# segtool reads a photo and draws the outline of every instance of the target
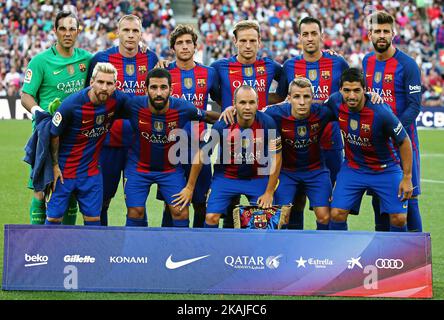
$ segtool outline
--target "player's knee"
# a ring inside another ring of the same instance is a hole
[[[390,217],[390,224],[394,226],[401,227],[403,227],[406,223],[407,219],[407,215],[405,214],[391,214]]]
[[[83,215],[84,221],[91,222],[101,221],[100,220],[100,216],[89,216]]]
[[[318,222],[324,224],[328,224],[330,220],[330,211],[328,207],[317,207],[319,208],[314,208],[316,216]]]
[[[38,200],[39,201],[43,201],[45,198],[44,193],[41,191],[37,191],[39,192],[34,192],[34,198]]]
[[[188,207],[186,207],[179,211],[179,209],[174,207],[168,206],[171,213],[173,219],[180,220],[188,219],[189,217],[189,211]]]
[[[337,222],[342,222],[347,220],[348,212],[348,211],[336,208],[333,208],[331,209],[330,220]]]
[[[207,214],[205,218],[205,222],[209,225],[214,225],[219,224],[220,216],[220,214],[213,214],[209,213],[211,214]]]
[[[133,208],[128,208],[128,213],[127,211],[128,218],[137,219],[143,219],[145,214],[145,211],[143,207],[131,207]]]

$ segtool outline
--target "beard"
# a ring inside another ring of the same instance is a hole
[[[378,53],[382,53],[388,50],[388,49],[391,45],[391,42],[388,42],[384,41],[384,45],[382,46],[381,47],[382,43],[378,44],[378,41],[381,41],[379,40],[376,42],[372,42],[374,48]]]
[[[160,96],[155,97],[154,99],[150,96],[149,95],[149,100],[151,105],[157,110],[159,111],[165,108],[167,104],[168,100],[168,98],[166,98],[166,99]],[[162,101],[155,101],[159,99],[162,99]]]

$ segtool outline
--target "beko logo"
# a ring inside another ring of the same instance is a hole
[[[146,257],[136,257],[116,256],[111,256],[110,259],[110,263],[115,264],[147,264],[148,262],[148,258]]]
[[[33,255],[29,255],[25,253],[25,261],[27,262],[31,262],[33,263],[28,263],[23,266],[27,267],[31,267],[48,264],[48,256],[40,255],[41,254]]]

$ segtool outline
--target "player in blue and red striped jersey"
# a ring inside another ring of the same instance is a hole
[[[391,108],[394,113],[400,120],[411,140],[413,152],[413,163],[412,178],[414,189],[412,198],[408,202],[408,213],[407,222],[409,231],[422,232],[422,224],[418,202],[418,197],[421,192],[420,183],[420,160],[418,135],[416,127],[416,120],[421,108],[421,77],[420,70],[414,59],[393,46],[392,41],[394,34],[394,18],[386,12],[380,11],[368,16],[369,38],[373,42],[374,52],[367,54],[363,60],[363,67],[367,90],[378,93]],[[375,230],[380,231],[388,231],[388,217],[380,213],[378,197],[374,197],[372,202],[375,213]]]
[[[103,195],[101,171],[99,164],[100,151],[108,131],[115,117],[123,108],[126,98],[125,94],[116,91],[117,70],[110,63],[98,63],[93,71],[91,79],[91,86],[71,95],[64,100],[53,117],[50,131],[51,135],[51,154],[53,163],[54,179],[52,191],[47,197],[47,218],[44,224],[60,224],[64,213],[68,206],[70,195],[75,194],[84,218],[84,225],[100,225],[100,214]]]
[[[170,72],[172,79],[172,97],[184,99],[191,102],[198,108],[203,110],[207,110],[208,100],[209,94],[213,97],[216,95],[219,88],[219,78],[214,68],[205,66],[194,61],[194,54],[196,49],[198,36],[196,32],[192,27],[185,25],[178,25],[170,35],[170,47],[174,52],[176,56],[176,61],[170,63],[166,69]],[[202,169],[197,181],[192,203],[194,211],[193,227],[202,227],[205,219],[206,205],[206,196],[210,186],[212,174],[211,171],[211,165],[207,164]],[[196,143],[198,144],[199,138],[207,127],[205,122],[191,122],[185,127],[191,138],[197,139]],[[171,226],[171,216],[166,207],[162,221],[162,227]],[[191,167],[191,162],[193,155],[189,153],[188,161],[182,165],[185,171],[186,180],[188,179]],[[191,149],[191,139],[190,141],[190,151]]]
[[[188,214],[188,207],[180,210],[172,205],[173,195],[178,194],[185,186],[183,167],[177,165],[181,159],[172,159],[176,153],[173,149],[170,156],[170,149],[176,145],[177,134],[179,137],[179,147],[180,157],[183,157],[182,150],[188,151],[188,135],[183,131],[176,129],[183,129],[190,120],[201,120],[214,123],[219,117],[219,112],[206,111],[196,108],[192,103],[185,100],[171,97],[171,75],[166,69],[156,68],[148,73],[146,83],[148,97],[133,97],[129,103],[131,112],[130,119],[132,127],[135,132],[135,138],[131,146],[125,170],[125,184],[124,188],[126,204],[128,209],[126,226],[144,226],[145,206],[150,187],[153,183],[157,183],[161,193],[167,204],[172,215],[173,227],[188,227],[189,223]]]
[[[96,63],[101,62],[108,62],[115,66],[118,72],[117,89],[132,96],[141,96],[145,95],[145,79],[148,71],[152,69],[158,63],[158,59],[155,53],[149,50],[142,52],[138,45],[142,35],[142,27],[140,19],[134,15],[125,15],[119,20],[118,27],[119,45],[97,53],[93,56],[89,70],[91,73]],[[104,196],[101,217],[101,225],[108,225],[108,210],[111,200],[114,196],[117,190],[121,174],[125,166],[128,150],[131,143],[133,134],[129,120],[121,119],[117,119],[114,123],[106,137],[100,161],[103,173]]]
[[[239,22],[235,25],[233,30],[234,38],[234,44],[237,49],[237,54],[227,59],[221,59],[212,63],[211,67],[215,68],[220,78],[220,95],[216,100],[223,110],[227,107],[232,105],[235,89],[243,85],[248,85],[256,89],[258,96],[258,111],[270,104],[279,102],[283,100],[275,93],[269,93],[271,85],[273,80],[279,81],[281,77],[282,71],[281,65],[268,57],[262,58],[258,57],[258,52],[261,41],[259,24],[256,21],[248,20]]]
[[[214,166],[214,175],[211,185],[211,189],[207,203],[207,212],[204,228],[217,228],[221,215],[226,215],[230,200],[243,194],[247,197],[250,203],[256,203],[263,208],[270,208],[273,203],[273,196],[278,180],[282,160],[281,151],[281,139],[276,129],[276,125],[272,118],[261,112],[257,112],[258,104],[258,96],[254,88],[245,84],[235,90],[233,103],[236,110],[236,117],[233,124],[228,124],[223,120],[216,122],[211,130],[207,130],[202,144],[200,153],[196,155],[186,187],[176,196],[175,205],[184,207],[191,199],[198,174],[203,163],[209,163],[210,156],[204,151],[209,147],[213,148],[219,143],[218,158]]]
[[[289,83],[296,77],[304,77],[309,79],[313,85],[314,91],[314,103],[321,103],[327,99],[332,94],[339,91],[339,82],[342,72],[349,67],[347,63],[343,57],[322,50],[321,45],[323,38],[322,27],[320,21],[312,17],[306,17],[299,22],[299,39],[302,45],[303,53],[286,61],[283,66],[283,73],[277,91],[281,97],[287,96]],[[321,141],[322,150],[324,154],[325,161],[330,173],[331,184],[334,185],[339,170],[343,160],[343,145],[342,140],[337,122],[331,122],[325,129]],[[305,205],[305,195],[300,194],[294,199],[290,219],[290,223],[294,229],[303,229],[303,213]]]
[[[307,78],[297,77],[290,82],[287,102],[267,107],[264,112],[275,120],[282,139],[282,167],[278,187],[275,193],[275,203],[279,205],[287,205],[291,203],[298,192],[302,190],[307,194],[316,216],[317,230],[328,230],[330,215],[330,199],[332,188],[329,171],[325,165],[324,155],[321,151],[321,138],[325,129],[330,122],[331,114],[330,109],[320,105],[313,104],[313,86]]]
[[[258,110],[263,109],[266,105],[280,102],[283,100],[278,94],[269,92],[273,81],[279,81],[281,77],[282,71],[281,65],[268,57],[262,58],[258,57],[258,53],[261,42],[260,29],[259,25],[256,21],[247,20],[236,23],[233,30],[234,39],[233,37],[234,44],[237,49],[237,54],[227,59],[221,59],[211,64],[216,70],[220,79],[220,84],[219,97],[215,97],[216,102],[221,106],[222,111],[233,103],[233,94],[235,89],[243,85],[249,85],[256,89],[258,96]],[[232,214],[231,214],[224,217],[224,227],[233,228]],[[239,199],[235,199],[228,212],[231,212],[235,204],[239,203]]]
[[[407,214],[407,200],[411,197],[413,189],[412,182],[412,150],[410,140],[402,124],[387,104],[373,104],[365,93],[365,84],[362,72],[355,68],[350,68],[342,73],[341,80],[340,93],[333,94],[326,103],[339,123],[345,146],[345,160],[338,175],[333,194],[330,225],[331,230],[347,230],[347,217],[350,211],[360,201],[365,190],[372,190],[381,200],[381,211],[390,215],[390,231],[397,232],[407,232],[406,218]],[[398,144],[399,156],[392,143]],[[399,155],[402,163],[402,171],[400,165]]]

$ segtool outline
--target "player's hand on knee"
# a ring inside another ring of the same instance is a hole
[[[191,203],[193,195],[193,190],[188,187],[186,187],[182,189],[180,193],[175,194],[171,197],[175,198],[172,202],[172,203],[175,208],[180,206],[179,211],[183,211],[181,210],[186,207],[189,203]]]
[[[56,185],[59,178],[62,184],[64,184],[63,176],[60,168],[58,164],[54,164],[56,165],[53,165],[53,169],[54,179],[52,189],[52,191],[55,191]]]
[[[412,195],[414,189],[410,178],[406,177],[404,177],[399,185],[398,198],[401,198],[400,201],[404,201],[410,199]]]

